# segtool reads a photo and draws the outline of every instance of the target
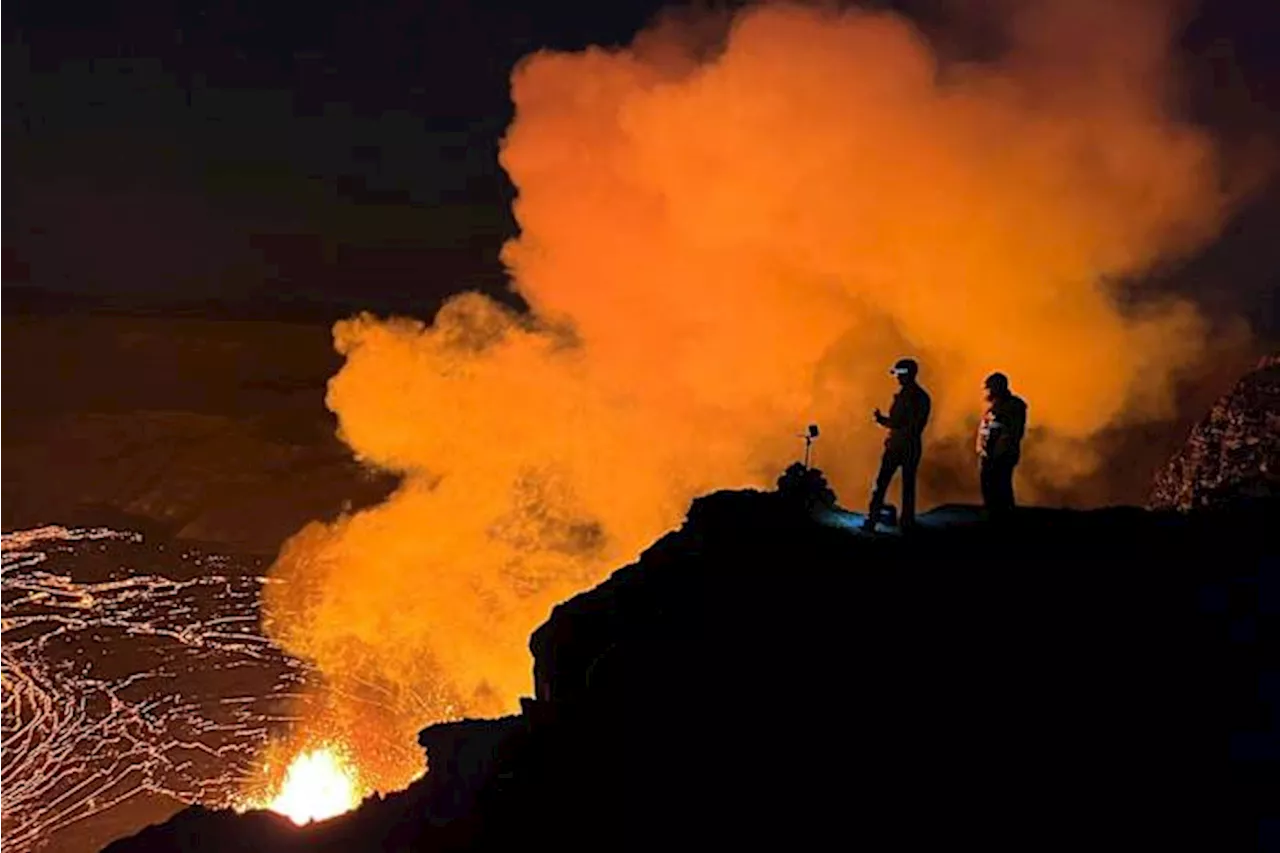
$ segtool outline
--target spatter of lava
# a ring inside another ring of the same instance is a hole
[[[334,817],[357,807],[363,798],[369,791],[360,778],[359,772],[343,748],[330,744],[299,753],[290,763],[276,793],[263,801],[245,803],[250,807],[271,810],[289,817],[295,824],[301,825]]]
[[[55,833],[143,793],[167,795],[181,802],[230,808],[258,768],[257,758],[270,738],[286,730],[302,715],[319,679],[308,665],[287,655],[260,634],[259,598],[266,579],[260,562],[146,542],[140,534],[101,529],[49,527],[3,535],[2,598],[2,696],[4,789],[1,810],[5,848],[16,853],[42,845]]]

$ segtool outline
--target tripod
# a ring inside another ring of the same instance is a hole
[[[806,432],[797,435],[805,440],[804,463],[804,467],[806,470],[810,468],[811,450],[812,444],[819,435],[819,430],[817,424],[810,424]]]

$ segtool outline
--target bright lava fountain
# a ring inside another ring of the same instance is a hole
[[[349,811],[359,805],[362,798],[358,773],[337,748],[323,747],[302,753],[295,757],[288,768],[278,793],[266,804],[266,808],[286,816],[299,825],[330,818]]]

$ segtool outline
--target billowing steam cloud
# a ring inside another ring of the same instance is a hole
[[[1012,16],[1009,52],[994,62],[942,65],[907,20],[887,14],[766,5],[740,13],[711,52],[677,26],[646,33],[630,50],[535,54],[513,73],[515,115],[501,159],[517,186],[521,235],[504,249],[514,283],[533,311],[520,316],[477,294],[458,296],[430,323],[362,317],[337,324],[334,340],[348,361],[328,389],[345,440],[369,463],[404,473],[403,486],[382,506],[300,532],[283,551],[271,611],[275,635],[337,678],[356,675],[399,690],[407,732],[443,715],[507,713],[532,688],[527,638],[556,602],[597,581],[680,521],[691,497],[715,488],[769,485],[800,448],[795,434],[811,420],[824,427],[817,458],[848,506],[864,502],[880,447],[868,413],[895,390],[885,370],[901,354],[917,355],[936,410],[928,439],[940,466],[945,446],[969,446],[984,374],[1002,368],[1032,403],[1028,463],[1044,482],[1067,484],[1098,464],[1088,439],[1104,427],[1166,416],[1172,383],[1203,352],[1204,325],[1188,303],[1150,302],[1121,309],[1113,282],[1212,238],[1225,210],[1213,141],[1168,112],[1168,28],[1161,4],[1061,1]]]

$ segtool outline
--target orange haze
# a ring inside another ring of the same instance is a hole
[[[528,636],[555,603],[597,582],[680,521],[692,497],[719,488],[768,486],[802,448],[795,434],[811,421],[823,427],[816,454],[846,506],[863,506],[880,448],[869,410],[886,406],[894,389],[886,370],[899,355],[917,355],[935,412],[928,438],[937,467],[970,442],[984,374],[1003,368],[1032,406],[1026,465],[1040,482],[1069,486],[1101,462],[1089,439],[1105,428],[1169,416],[1172,385],[1206,350],[1205,328],[1194,306],[1170,300],[1119,308],[1114,282],[1211,240],[1227,209],[1214,140],[1170,112],[1169,23],[1164,3],[1061,0],[1010,16],[1011,52],[988,64],[942,65],[910,22],[890,14],[768,4],[739,13],[712,54],[694,55],[691,30],[668,23],[626,49],[534,54],[517,66],[511,84],[516,111],[501,160],[517,186],[520,236],[504,248],[514,285],[533,310],[520,316],[477,294],[458,295],[431,322],[363,316],[339,323],[333,333],[346,362],[327,395],[346,442],[369,464],[403,473],[403,486],[383,505],[300,532],[281,553],[268,612],[274,636],[335,679],[378,682],[399,697],[405,743],[422,724],[450,716],[506,714],[532,689]],[[926,485],[925,501],[972,496]]]

